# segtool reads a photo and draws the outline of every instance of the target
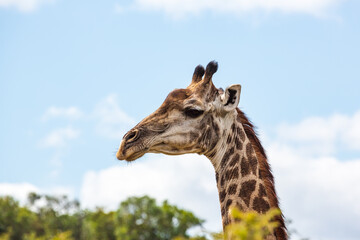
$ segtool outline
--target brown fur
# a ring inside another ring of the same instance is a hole
[[[268,163],[266,154],[256,133],[253,125],[246,116],[240,109],[237,109],[238,115],[243,126],[246,134],[250,141],[256,154],[257,158],[259,161],[260,171],[260,175],[263,179],[265,184],[265,190],[270,202],[270,207],[275,208],[279,208],[279,204],[274,185],[274,179],[271,170],[270,166]],[[277,240],[287,240],[287,235],[286,228],[283,215],[282,214],[275,219],[280,224],[275,230],[275,235],[277,238]]]

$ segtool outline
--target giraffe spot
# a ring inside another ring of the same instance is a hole
[[[251,143],[248,143],[246,146],[246,154],[248,158],[250,158],[253,152],[253,149]]]
[[[216,140],[215,142],[213,138],[212,130],[210,126],[211,125],[203,124],[205,127],[205,132],[203,133],[200,141],[205,148],[208,149],[213,149],[216,144]]]
[[[241,121],[241,118],[239,114],[238,114],[236,119],[239,123],[243,123]]]
[[[242,142],[246,141],[245,140],[245,134],[243,130],[244,129],[240,129],[239,135]]]
[[[227,195],[232,195],[236,193],[237,185],[235,184],[231,184],[228,188],[227,193],[229,194]]]
[[[235,133],[236,133],[236,126],[234,122],[231,127],[232,132]]]
[[[219,175],[217,171],[215,177],[216,177],[216,181],[218,184],[219,179]]]
[[[224,205],[221,209],[221,214],[224,218],[226,211]]]
[[[236,131],[237,136],[240,136],[241,129],[242,128],[238,127],[237,126]]]
[[[223,174],[221,177],[220,183],[221,187],[223,187],[225,182],[225,177]]]
[[[227,214],[226,208],[227,207],[223,206],[222,205],[221,212],[223,223],[224,226],[228,225],[229,221],[228,216],[228,212]]]
[[[242,178],[243,177],[249,174],[250,172],[250,166],[247,159],[244,157],[243,156],[241,162],[240,166],[241,170],[240,169],[241,173]]]
[[[217,135],[218,137],[220,132],[218,126],[214,121],[212,115],[209,119],[208,123],[207,138],[207,147],[208,145],[209,149],[213,149],[216,145],[218,141]]]
[[[250,198],[252,193],[255,189],[256,181],[254,180],[250,180],[245,182],[241,185],[240,194],[239,192],[239,197],[244,201],[247,206],[249,206],[250,202]]]
[[[228,199],[226,203],[226,204],[225,208],[228,209],[229,209],[229,208],[232,203],[232,199]]]
[[[238,167],[236,167],[232,169],[226,171],[225,176],[225,180],[227,181],[233,179],[238,179],[239,177],[239,171]]]
[[[259,168],[258,175],[260,179],[263,179],[263,171],[260,169]]]
[[[233,158],[232,158],[230,163],[228,164],[232,167],[236,165],[236,163],[238,163],[240,158],[239,154],[235,154],[237,155],[233,156]]]
[[[232,140],[232,138],[230,134],[229,133],[227,140],[227,144],[230,144]]]
[[[219,194],[220,203],[221,202],[223,202],[225,200],[226,194],[225,190],[222,190]]]
[[[251,167],[252,173],[255,175],[257,175],[257,171],[256,173],[258,163],[257,159],[254,157],[250,157],[249,159],[249,163]]]
[[[213,129],[215,133],[215,135],[219,135],[220,131],[218,124],[217,124],[213,121],[212,120],[213,125]]]
[[[236,149],[241,150],[242,150],[243,145],[241,141],[240,141],[238,137],[235,138],[235,143]]]
[[[266,190],[263,184],[260,184],[259,187],[259,197],[262,198],[264,196],[266,196]]]
[[[230,223],[228,216],[226,215],[223,219],[223,225],[226,226]]]
[[[226,163],[227,163],[230,156],[233,155],[234,151],[234,147],[233,147],[228,151],[226,152],[221,162],[221,167],[225,167]]]
[[[260,213],[264,213],[270,209],[270,207],[269,203],[262,198],[258,197],[256,197],[253,202],[253,209],[258,212]]]

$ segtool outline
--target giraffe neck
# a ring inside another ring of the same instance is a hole
[[[241,112],[237,111],[234,115],[229,115],[225,121],[225,126],[229,126],[223,132],[215,148],[207,156],[213,164],[215,169],[217,186],[219,194],[223,228],[233,221],[229,215],[229,210],[232,205],[245,212],[253,210],[260,213],[264,213],[272,207],[278,208],[278,204],[277,199],[269,199],[269,197],[276,198],[275,191],[273,187],[273,181],[271,172],[264,172],[260,160],[257,153],[258,148],[254,148],[252,139],[247,135],[241,120]],[[286,239],[285,227],[283,225],[282,232],[284,237],[277,237],[277,239]],[[276,239],[275,236],[269,236],[269,239]],[[269,183],[270,181],[272,189],[269,190]],[[282,216],[279,222],[283,223]],[[265,164],[269,167],[266,161]],[[271,179],[266,179],[268,177]]]

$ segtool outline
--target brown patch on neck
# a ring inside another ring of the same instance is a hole
[[[274,185],[274,178],[272,174],[270,166],[268,163],[266,154],[264,148],[263,148],[259,139],[254,129],[254,126],[240,109],[236,109],[238,114],[237,119],[243,126],[246,134],[252,145],[257,157],[259,164],[259,170],[260,178],[264,181],[266,194],[269,197],[270,207],[275,208],[279,208],[279,204]],[[287,234],[286,227],[284,221],[283,215],[282,214],[275,219],[280,225],[275,230],[275,235],[278,240],[284,240],[288,239]]]

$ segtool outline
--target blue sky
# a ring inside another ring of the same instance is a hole
[[[219,70],[214,77],[215,86],[223,87],[240,82],[242,89],[240,106],[257,125],[273,167],[285,213],[294,220],[294,226],[303,234],[313,239],[356,239],[360,233],[354,222],[360,221],[360,209],[354,204],[360,200],[360,191],[349,186],[354,181],[360,180],[357,176],[360,169],[360,45],[360,3],[354,0],[264,1],[230,0],[227,6],[220,1],[164,1],[146,0],[124,1],[86,1],[44,0],[24,1],[0,0],[0,194],[12,194],[21,199],[28,189],[51,193],[64,192],[81,199],[86,206],[103,205],[111,208],[129,195],[146,193],[161,199],[168,198],[175,203],[193,210],[206,219],[211,230],[220,228],[217,194],[210,164],[206,159],[196,157],[192,166],[189,156],[172,158],[158,155],[149,155],[130,165],[115,160],[115,153],[124,132],[157,108],[172,89],[185,87],[189,84],[194,67],[214,59],[219,62]],[[170,163],[169,169],[184,169],[178,177],[186,176],[187,181],[167,186],[151,186],[164,181],[150,182],[151,172],[166,179],[168,172],[159,161]],[[311,200],[300,212],[299,201],[306,195],[318,199],[314,204]],[[328,214],[326,210],[346,205],[344,212]],[[309,174],[307,180],[293,168],[302,169]],[[200,202],[212,198],[210,205],[200,209]],[[310,223],[306,212],[319,215]],[[139,171],[143,173],[141,178],[130,179]],[[338,232],[324,231],[340,225]],[[168,193],[174,186],[179,187],[180,191]],[[205,182],[197,187],[192,186],[194,181]],[[105,197],[97,199],[93,196],[99,192]],[[144,181],[150,181],[148,187],[140,187]],[[216,209],[210,216],[206,207]],[[351,220],[338,222],[339,217]]]

